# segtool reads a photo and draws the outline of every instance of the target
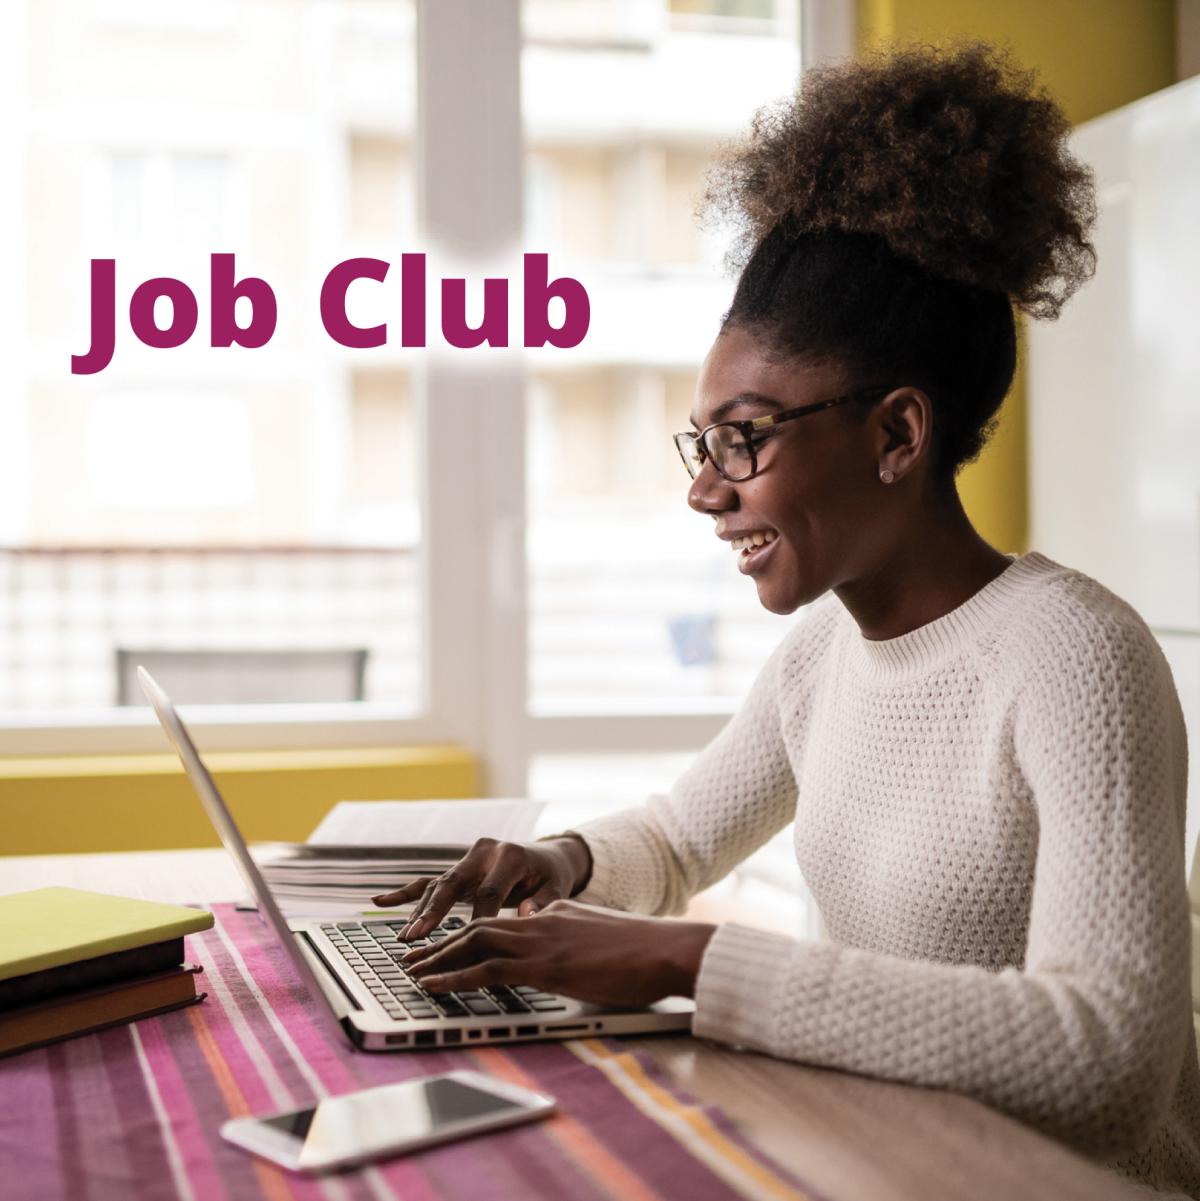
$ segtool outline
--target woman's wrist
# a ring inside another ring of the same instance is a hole
[[[664,975],[670,990],[667,995],[690,997],[694,996],[701,963],[706,949],[717,929],[716,924],[673,920],[669,923],[674,929],[671,936],[662,940],[667,959]]]
[[[567,889],[565,895],[570,898],[584,890],[590,880],[593,867],[590,849],[581,835],[574,833],[568,833],[553,836],[545,840],[553,845],[562,856],[566,865]]]

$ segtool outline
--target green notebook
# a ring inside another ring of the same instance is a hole
[[[212,927],[214,919],[210,912],[177,905],[121,897],[62,887],[50,887],[0,897],[0,976],[2,980],[171,939]]]

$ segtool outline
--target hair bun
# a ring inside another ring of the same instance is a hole
[[[735,269],[744,264],[760,241],[777,225],[794,235],[833,231],[877,236],[897,257],[914,262],[932,275],[1008,295],[1017,306],[1036,317],[1056,317],[1064,302],[1095,270],[1095,250],[1088,238],[1096,215],[1092,172],[1070,155],[1064,142],[1071,126],[1061,108],[1005,53],[980,42],[945,49],[917,46],[879,52],[842,64],[809,70],[795,96],[757,111],[747,140],[726,147],[709,174],[702,215],[734,223],[739,233],[729,259]]]

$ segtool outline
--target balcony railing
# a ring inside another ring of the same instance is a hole
[[[419,550],[413,547],[277,546],[75,547],[0,548],[0,711],[93,710],[138,700],[130,651],[191,675],[175,692],[182,702],[236,703],[360,699],[418,708],[423,656]],[[784,629],[758,619],[732,566],[657,551],[644,561],[614,562],[613,549],[592,525],[586,535],[587,552],[565,553],[569,531],[544,539],[530,569],[530,695],[538,712],[680,698],[740,696]],[[361,687],[348,694],[346,680],[361,668]]]
[[[29,710],[103,707],[119,703],[119,651],[126,649],[201,652],[323,651],[333,647],[366,649],[363,699],[415,704],[418,693],[420,619],[416,554],[411,549],[320,546],[286,547],[189,546],[185,547],[43,547],[0,550],[0,709]]]

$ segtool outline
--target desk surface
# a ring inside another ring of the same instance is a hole
[[[1013,1120],[959,1095],[884,1082],[728,1050],[687,1037],[639,1037],[637,1041],[681,1087],[703,1100],[719,1105],[751,1140],[831,1201],[939,1201],[945,1199],[1059,1201],[1135,1201],[1146,1193]],[[0,858],[0,893],[58,884],[171,901],[232,901],[244,893],[232,863],[221,849]]]

